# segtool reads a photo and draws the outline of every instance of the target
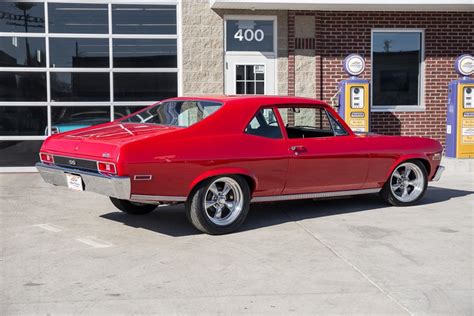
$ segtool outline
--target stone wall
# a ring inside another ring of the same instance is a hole
[[[224,94],[224,15],[262,15],[277,16],[278,49],[277,60],[277,93],[285,96],[288,92],[288,79],[287,75],[288,65],[288,33],[287,11],[211,10],[208,0],[182,0],[182,80],[183,84],[182,89],[183,95]]]

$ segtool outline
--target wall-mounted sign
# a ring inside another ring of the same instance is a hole
[[[357,76],[363,72],[365,68],[365,62],[363,57],[359,55],[355,54],[350,54],[352,55],[349,55],[345,58],[343,63],[345,72],[353,76]]]
[[[474,60],[473,56],[466,54],[458,57],[455,62],[455,69],[458,74],[465,76],[469,76],[473,74],[474,72]]]
[[[248,51],[271,52],[275,51],[273,43],[274,39],[274,29],[272,20],[226,20],[226,51]]]

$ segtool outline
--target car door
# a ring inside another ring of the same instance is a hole
[[[287,180],[282,194],[314,193],[362,189],[367,176],[369,164],[369,154],[363,139],[350,133],[322,106],[303,106],[299,105],[294,107],[288,106],[277,108],[286,132],[289,160]]]

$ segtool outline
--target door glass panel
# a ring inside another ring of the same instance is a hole
[[[0,167],[17,167],[32,166],[40,160],[38,154],[42,145],[43,141],[41,140],[9,141],[0,141]]]
[[[265,65],[236,65],[236,76],[235,80],[236,86],[236,94],[265,94],[265,87],[264,89],[265,82]]]
[[[176,6],[172,5],[112,5],[113,32],[115,34],[176,34]]]
[[[52,33],[98,33],[103,34],[108,33],[108,9],[107,5],[97,4],[86,4],[48,3],[49,21],[49,31]]]
[[[0,67],[46,67],[45,56],[45,38],[25,37],[0,37]]]
[[[113,61],[114,67],[139,68],[143,67],[172,68],[177,67],[177,41],[174,39],[113,39]]]
[[[177,73],[114,73],[114,101],[157,101],[177,96]]]
[[[71,67],[76,68],[85,67],[109,67],[109,43],[108,39],[66,38],[49,38],[50,48],[50,64],[52,68],[61,67]]]
[[[37,2],[22,2],[0,1],[0,32],[26,32],[30,33],[32,32],[41,33],[45,31],[44,4]]]
[[[53,106],[51,109],[51,113],[52,133],[65,132],[72,130],[91,126],[108,122],[110,121],[110,106]]]
[[[334,136],[330,121],[324,108],[314,107],[316,108],[308,107],[290,107],[288,108],[280,108],[278,109],[284,123],[289,138],[306,138],[323,137]]]
[[[28,136],[37,136],[46,135],[47,127],[47,106],[0,106],[0,135],[3,136],[17,135]]]
[[[52,101],[110,101],[110,94],[109,73],[93,73],[59,72],[51,73],[51,97]]]
[[[46,73],[38,72],[0,72],[0,101],[46,101]]]

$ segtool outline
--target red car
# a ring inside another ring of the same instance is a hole
[[[107,195],[118,209],[131,214],[145,214],[154,210],[158,204],[185,203],[188,220],[198,229],[209,234],[221,234],[236,230],[246,218],[250,203],[377,193],[390,204],[401,206],[411,205],[423,198],[428,182],[438,180],[444,168],[440,165],[442,147],[437,140],[418,137],[385,136],[373,134],[355,134],[329,105],[323,102],[306,98],[241,96],[237,97],[185,97],[169,99],[113,122],[54,135],[45,140],[40,153],[41,162],[36,165],[44,180],[48,183],[82,191],[89,191]]]

